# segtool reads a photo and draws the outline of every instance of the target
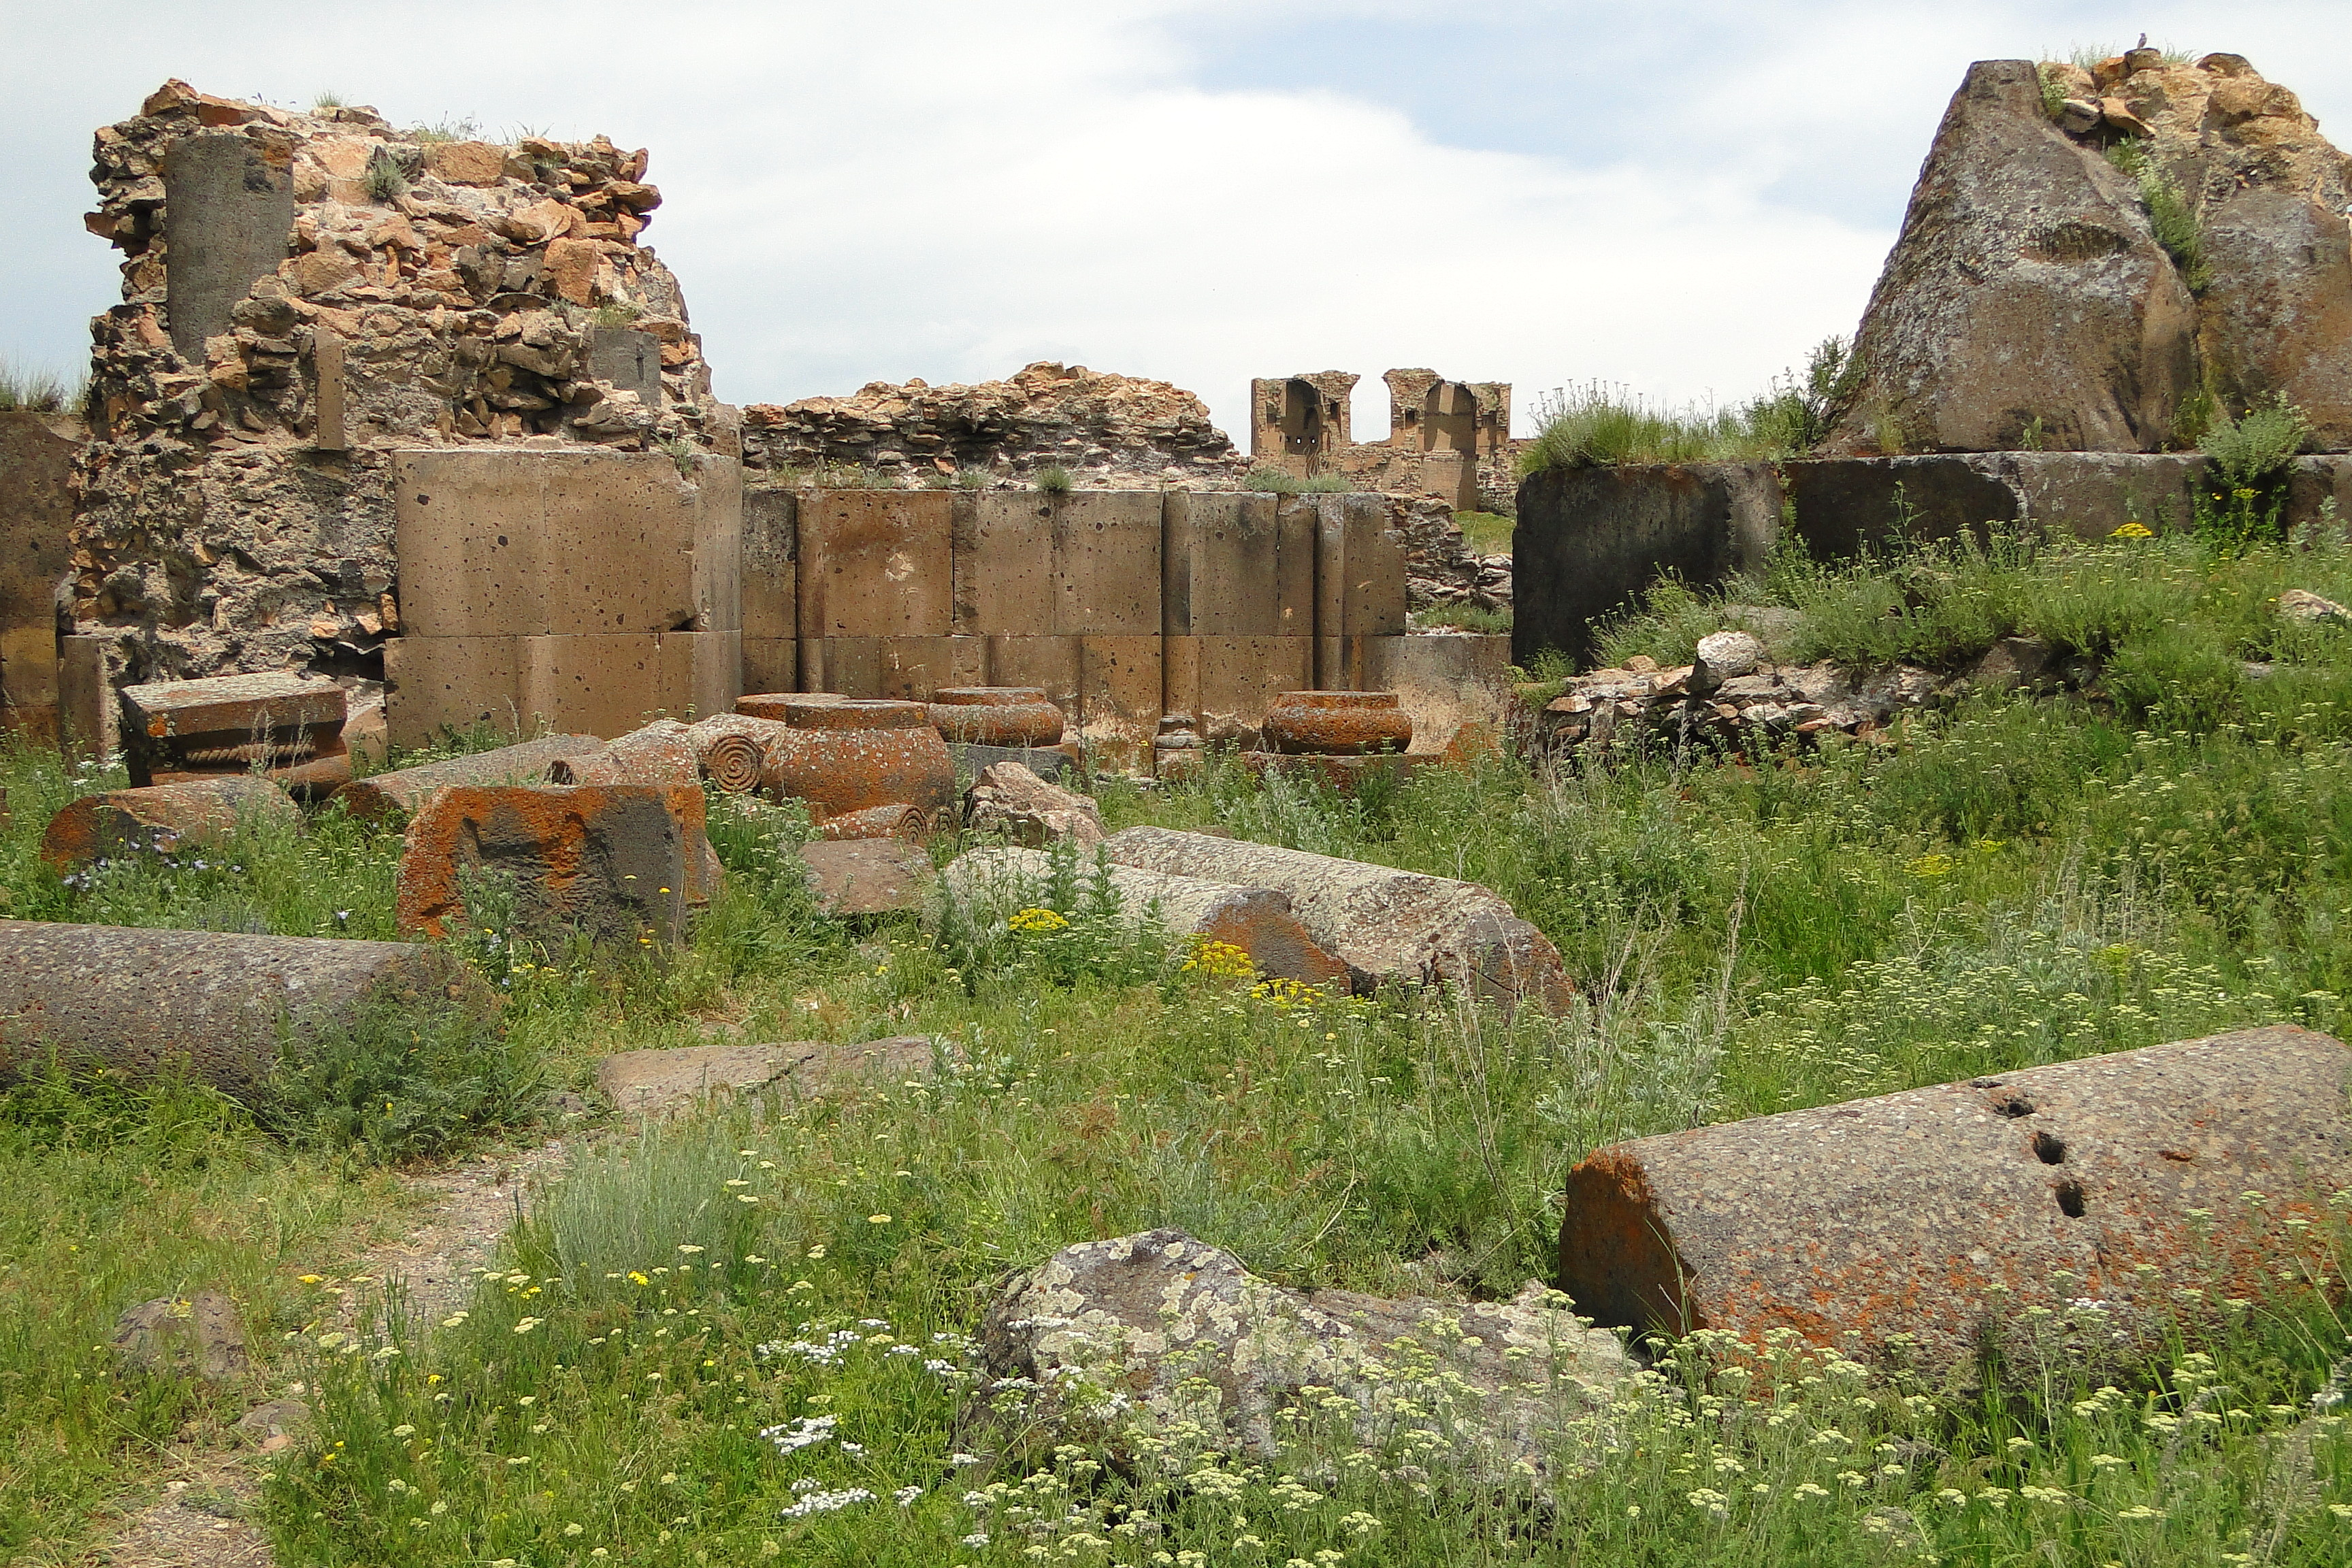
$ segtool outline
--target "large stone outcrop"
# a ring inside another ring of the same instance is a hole
[[[2179,400],[2196,386],[2196,301],[2156,237],[2134,180],[2060,130],[2043,110],[2039,70],[2031,61],[2000,60],[1973,64],[1941,123],[1857,338],[1866,377],[1835,438],[1845,449],[1983,450],[2026,447],[2036,420],[2040,439],[2053,447],[2111,450],[2151,450],[2169,441]]]
[[[173,80],[147,99],[139,115],[97,132],[92,174],[100,199],[87,226],[123,251],[123,301],[93,321],[91,443],[82,454],[70,608],[78,630],[104,638],[113,678],[151,679],[304,666],[348,677],[380,676],[382,640],[399,632],[390,448],[519,440],[732,455],[733,413],[716,402],[677,279],[640,240],[661,193],[644,182],[647,153],[529,136],[510,147],[395,128],[364,107],[297,112],[213,97]]]
[[[1833,433],[1832,450],[1991,450],[2026,446],[2119,451],[2159,449],[2186,438],[2183,400],[2201,396],[2231,412],[2277,394],[2302,406],[2327,447],[2352,447],[2352,251],[2344,217],[2352,169],[2287,88],[2264,80],[2242,57],[2222,53],[2168,66],[2157,50],[2137,49],[2091,68],[2012,60],[1972,65],[1938,132],[1858,337],[1866,376]],[[2158,236],[2147,192],[2168,186],[2195,231]],[[2108,153],[2136,147],[2149,173],[2127,174]],[[2054,117],[2045,105],[2044,80],[2063,104]]]
[[[780,479],[836,465],[856,465],[907,484],[936,483],[969,471],[1002,479],[1025,479],[1044,468],[1061,467],[1086,488],[1156,488],[1165,479],[1236,479],[1246,466],[1197,395],[1163,382],[1038,361],[1007,380],[934,387],[917,378],[903,384],[873,382],[847,397],[810,397],[786,405],[753,405],[743,412],[744,459],[751,471]]]

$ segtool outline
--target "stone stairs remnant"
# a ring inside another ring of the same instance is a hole
[[[1632,1141],[1595,1152],[1569,1174],[1559,1246],[1560,1287],[1599,1324],[1675,1334],[1707,1327],[1755,1341],[1784,1328],[1820,1346],[1863,1344],[1936,1375],[1966,1366],[1984,1346],[2043,1323],[2064,1342],[2056,1354],[2096,1360],[2155,1351],[2176,1324],[2194,1331],[2232,1299],[2267,1300],[2293,1285],[2301,1264],[2318,1263],[2352,1181],[2352,1051],[2328,1036],[2278,1025]]]

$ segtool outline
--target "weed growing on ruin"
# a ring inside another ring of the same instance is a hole
[[[2042,106],[2046,115],[2054,122],[2060,118],[2068,92],[2060,74],[2063,68],[2058,61],[2043,60],[2038,64],[2038,77]]]
[[[347,107],[345,96],[338,89],[329,89],[319,91],[312,100],[312,108],[320,110],[330,110]]]
[[[1327,474],[1303,478],[1286,470],[1261,465],[1251,469],[1241,481],[1241,489],[1283,495],[1328,493],[1344,493],[1354,488],[1344,475]]]
[[[362,174],[362,187],[371,201],[381,204],[392,203],[406,194],[409,188],[408,179],[400,163],[386,147],[379,146],[372,155]]]
[[[1650,402],[1627,388],[1595,382],[1580,388],[1558,389],[1537,401],[1538,433],[1519,459],[1523,474],[1583,467],[1756,460],[1806,455],[1826,436],[1831,422],[1859,389],[1864,367],[1845,339],[1833,337],[1815,346],[1803,371],[1775,378],[1764,393],[1736,407],[1695,405],[1679,409]]]
[[[79,411],[86,397],[86,384],[77,385],[53,372],[21,367],[13,363],[0,359],[0,412],[14,411],[57,413]]]
[[[482,140],[484,133],[482,126],[470,116],[446,116],[438,121],[412,125],[407,133],[411,140],[420,144],[428,144]]]
[[[2156,240],[2174,262],[2191,294],[2201,294],[2212,280],[2210,267],[2203,253],[2201,219],[2196,206],[2140,141],[2126,139],[2107,149],[2108,161],[2137,183]]]
[[[312,1148],[371,1164],[442,1157],[534,1121],[547,1089],[544,1062],[537,1051],[505,1036],[494,1016],[446,1003],[409,1005],[378,1002],[353,1017],[289,1023],[280,1046],[280,1064],[250,1107],[257,1125],[298,1147]]]
[[[1514,617],[1511,609],[1488,609],[1468,604],[1436,605],[1412,614],[1411,626],[1421,630],[1453,630],[1480,635],[1507,635],[1512,628]]]
[[[2211,460],[2212,476],[2192,496],[2196,532],[2211,548],[2235,551],[2257,541],[2275,541],[2280,537],[2291,461],[2312,438],[2313,429],[2304,413],[2280,393],[2268,402],[2255,404],[2237,419],[2217,411],[2199,438],[2198,446]]]
[[[1066,496],[1073,490],[1075,482],[1073,477],[1066,468],[1059,465],[1051,465],[1038,469],[1033,477],[1033,483],[1039,492],[1049,497]]]
[[[1472,511],[1456,511],[1452,520],[1461,533],[1466,549],[1476,555],[1512,554],[1517,522],[1514,518],[1493,513]]]

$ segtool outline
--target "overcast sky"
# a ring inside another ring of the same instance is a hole
[[[83,231],[89,136],[173,75],[214,93],[305,105],[329,89],[404,124],[469,116],[500,140],[527,130],[647,146],[666,203],[647,237],[682,280],[723,398],[744,404],[850,391],[869,380],[986,380],[1043,357],[1173,381],[1201,394],[1243,440],[1249,377],[1334,367],[1360,372],[1359,435],[1386,433],[1383,369],[1424,364],[1454,378],[1514,382],[1517,429],[1544,389],[1600,379],[1673,400],[1743,397],[1829,332],[1851,331],[1892,237],[1929,136],[1968,61],[2151,40],[2245,54],[2328,124],[2352,110],[2345,0],[2139,5],[1993,0],[1108,0],[535,3],[0,0],[0,122],[18,215],[0,258],[0,357],[78,373],[89,316],[120,296],[110,250]]]

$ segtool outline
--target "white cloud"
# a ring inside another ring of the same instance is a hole
[[[1741,395],[1858,316],[1926,138],[1967,58],[2066,42],[2045,30],[2110,34],[2085,7],[1692,5],[1654,11],[1638,35],[1596,27],[1621,8],[1581,4],[1507,5],[1502,29],[1586,28],[1596,70],[1645,73],[1604,101],[1563,94],[1556,114],[1653,115],[1659,133],[1609,158],[1450,146],[1451,127],[1415,122],[1370,92],[1330,90],[1307,54],[1245,91],[1204,87],[1191,38],[1276,12],[1360,28],[1432,12],[1403,5],[1190,3],[969,5],[478,4],[37,6],[8,0],[0,127],[27,188],[0,273],[0,352],[65,364],[79,350],[82,319],[112,299],[110,258],[78,225],[88,129],[126,114],[167,74],[215,91],[300,101],[331,86],[405,121],[470,113],[497,132],[520,124],[649,146],[667,201],[649,237],[681,277],[725,397],[770,402],[919,374],[934,382],[1000,376],[1039,356],[1165,378],[1199,391],[1239,436],[1249,376],[1337,366],[1363,373],[1359,426],[1383,429],[1380,371],[1411,363],[1536,390],[1597,376],[1674,397]],[[2291,81],[2301,66],[2264,60],[2264,6],[2231,26],[2260,39],[2237,46]],[[2191,8],[2153,6],[2153,32]]]

